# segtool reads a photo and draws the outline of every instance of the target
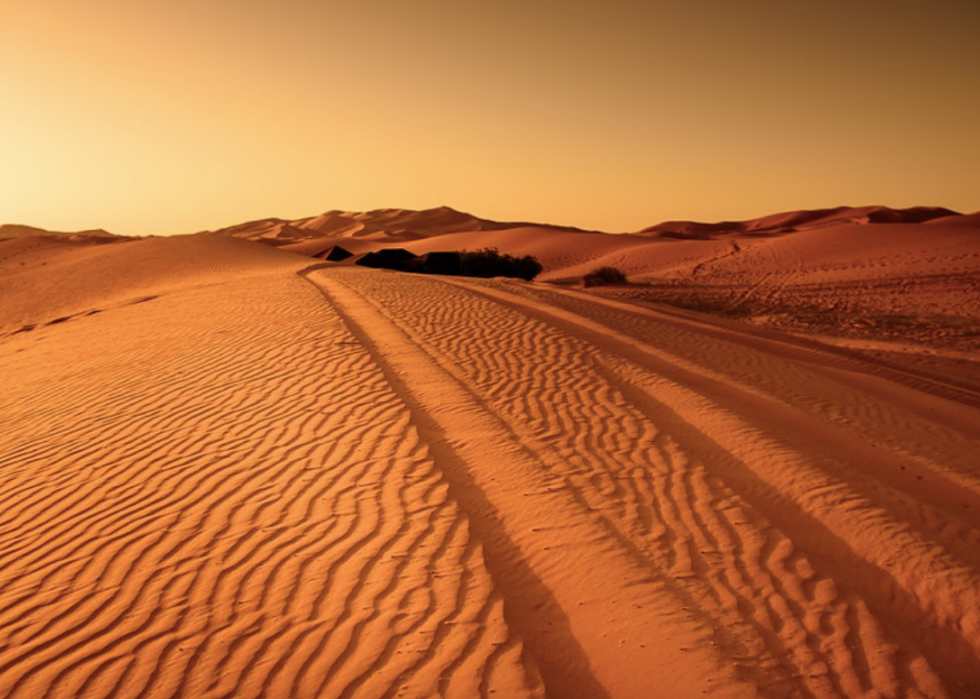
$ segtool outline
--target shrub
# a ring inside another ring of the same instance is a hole
[[[536,277],[543,269],[541,264],[532,256],[517,257],[506,254],[502,254],[495,248],[486,248],[472,252],[463,252],[460,257],[460,273],[464,276],[487,278],[498,276],[514,277],[530,281]]]
[[[585,287],[590,287],[614,284],[622,284],[627,283],[627,277],[622,271],[615,267],[609,266],[603,266],[595,269],[590,272],[583,277],[583,283]]]

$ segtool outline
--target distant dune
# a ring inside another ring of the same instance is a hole
[[[881,206],[841,207],[827,209],[786,212],[745,221],[733,221],[707,224],[689,221],[669,221],[644,229],[641,234],[700,238],[718,234],[749,233],[758,235],[784,233],[818,227],[851,223],[863,224],[872,223],[920,223],[942,217],[957,216],[956,212],[938,207],[916,207],[905,209],[893,209]]]
[[[593,699],[977,698],[980,689],[980,217],[940,209],[865,207],[794,212],[726,224],[672,222],[616,236],[531,223],[496,223],[451,210],[334,212],[295,221],[271,219],[188,236],[124,240],[99,231],[59,235],[22,226],[0,227],[0,699],[514,697]],[[545,269],[536,281],[413,274],[357,266],[358,254],[393,247],[416,253],[487,248],[537,257]],[[601,264],[627,273],[628,283],[584,289],[581,277]],[[323,260],[336,245],[356,254],[341,263]]]
[[[101,239],[120,239],[124,236],[118,236],[101,229],[72,232],[55,232],[29,226],[10,224],[2,224],[0,228],[0,240],[15,238],[40,237],[53,237],[74,240]]]
[[[288,221],[280,219],[263,219],[205,233],[259,240],[295,241],[313,238],[356,238],[390,240],[412,240],[460,231],[480,231],[519,227],[530,225],[525,223],[503,223],[480,218],[446,207],[419,211],[396,209],[381,209],[363,212],[330,211],[318,216]],[[576,230],[566,227],[559,230]]]

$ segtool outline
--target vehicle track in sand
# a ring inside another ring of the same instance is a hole
[[[798,347],[720,332],[620,304],[508,282],[415,277],[337,268],[310,274],[353,325],[375,340],[370,351],[397,372],[416,410],[431,416],[441,400],[433,386],[454,383],[468,394],[471,408],[499,425],[485,428],[484,442],[506,444],[505,433],[538,465],[524,467],[520,481],[529,492],[535,479],[552,494],[561,492],[565,519],[586,515],[605,556],[644,571],[646,579],[629,583],[651,595],[651,605],[679,613],[681,628],[700,628],[705,667],[718,658],[766,696],[970,696],[978,690],[980,563],[980,489],[973,465],[980,417],[975,410],[862,374],[861,362]],[[543,564],[538,576],[568,619],[573,638],[587,654],[602,685],[618,696],[616,657],[596,646],[602,635],[573,600],[575,587],[586,584],[587,572]],[[509,523],[531,569],[541,543],[521,525],[520,507],[511,515],[498,509],[502,527]],[[460,462],[487,498],[504,486],[489,480],[490,455]],[[527,627],[520,630],[548,680],[546,649]],[[413,361],[396,359],[412,347]],[[565,546],[568,531],[552,536]],[[500,576],[489,553],[491,575]]]

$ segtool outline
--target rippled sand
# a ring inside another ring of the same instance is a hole
[[[0,351],[0,697],[818,697],[968,697],[980,695],[980,413],[970,390],[909,375],[811,341],[537,284],[417,276],[325,264],[247,241],[192,237],[85,246],[19,242],[2,262],[17,284],[6,297]]]

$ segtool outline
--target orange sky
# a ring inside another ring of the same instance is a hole
[[[100,227],[127,235],[188,233],[268,216],[295,218],[333,209],[423,208],[445,204],[489,218],[551,222],[612,231],[634,230],[667,219],[749,218],[782,210],[840,205],[941,205],[964,211],[980,210],[980,5],[966,1],[884,0],[797,2],[771,0],[581,1],[300,0],[0,0],[0,221],[64,230]]]

